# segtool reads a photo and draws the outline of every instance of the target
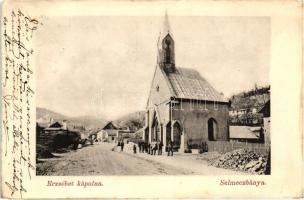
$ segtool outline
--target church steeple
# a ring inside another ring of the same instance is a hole
[[[165,72],[169,73],[175,71],[175,59],[174,44],[174,40],[173,40],[168,17],[167,12],[165,14],[163,26],[162,30],[160,33],[159,39],[158,42],[158,62],[159,66],[163,68]]]

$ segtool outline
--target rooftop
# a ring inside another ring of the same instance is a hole
[[[203,100],[221,102],[228,102],[228,101],[224,96],[224,95],[215,90],[197,71],[192,69],[181,68],[177,67],[174,73],[167,73],[167,74],[163,71],[164,75],[167,80],[171,93],[172,91],[172,96],[174,96],[178,98],[191,99]]]
[[[235,138],[252,139],[257,139],[261,138],[259,136],[261,127],[257,127],[243,126],[229,126],[230,136],[231,139]]]

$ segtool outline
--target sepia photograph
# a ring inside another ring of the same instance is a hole
[[[26,199],[94,198],[121,199],[142,199],[261,198],[303,198],[303,130],[303,27],[303,5],[297,1],[230,1],[197,0],[161,1],[102,1],[96,0],[36,1],[8,0],[1,5],[1,25],[2,87],[0,91],[2,98],[1,159],[0,193],[3,198]]]
[[[40,55],[35,57],[36,69],[36,176],[146,175],[269,175],[271,163],[270,151],[271,137],[269,62],[270,62],[270,17],[174,16],[165,9],[162,16],[51,16],[44,18],[44,24],[36,33],[35,48]]]

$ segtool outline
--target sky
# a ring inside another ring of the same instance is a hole
[[[148,96],[149,90],[157,60],[157,42],[160,30],[162,30],[164,16],[131,16],[127,17],[115,16],[74,16],[72,17],[52,17],[44,18],[43,25],[37,32],[35,44],[36,54],[36,74],[37,78],[36,87],[36,101],[37,105],[68,116],[93,116],[111,120],[135,111],[144,110]],[[169,16],[170,27],[175,43],[175,62],[177,67],[191,68],[197,70],[214,88],[228,97],[239,92],[248,90],[253,88],[255,84],[262,86],[269,84],[270,36],[270,20],[266,17],[219,17],[189,16]]]

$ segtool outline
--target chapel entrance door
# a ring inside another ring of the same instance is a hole
[[[211,118],[208,121],[208,139],[209,141],[213,141],[216,140],[217,130],[218,126],[217,128],[217,123],[215,119]]]
[[[177,121],[175,124],[174,122],[173,129],[173,141],[174,149],[179,149],[181,144],[181,139],[182,129],[179,123]]]

